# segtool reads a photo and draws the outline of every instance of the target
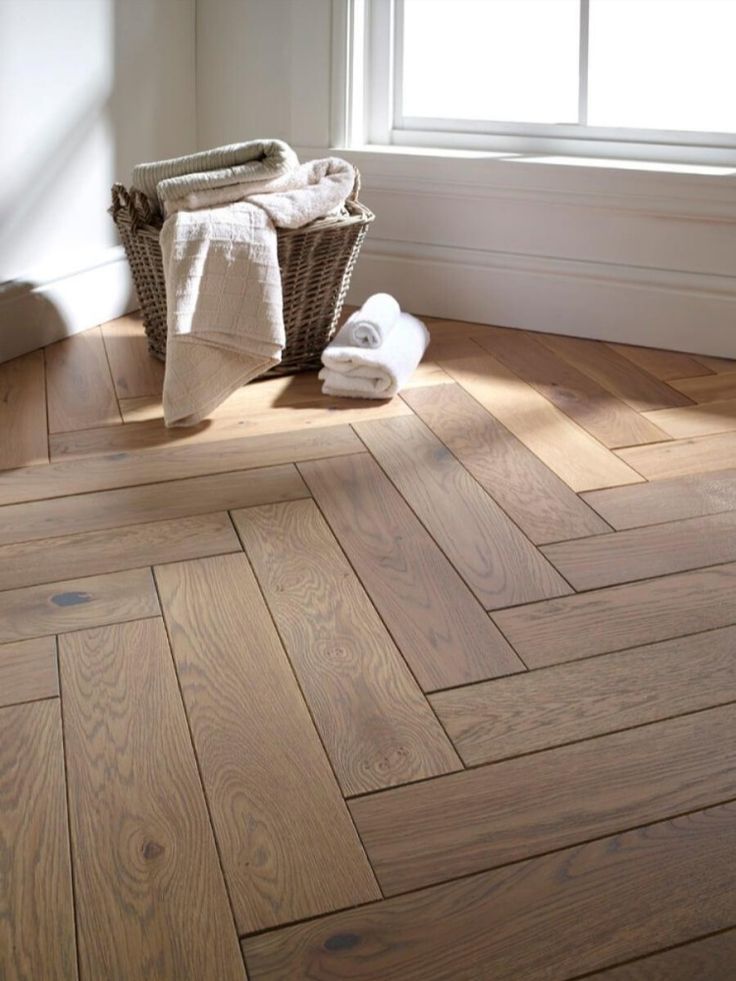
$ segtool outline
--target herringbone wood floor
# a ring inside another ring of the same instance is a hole
[[[433,322],[429,355],[400,399],[372,404],[323,398],[315,376],[270,380],[243,388],[197,430],[165,431],[160,418],[161,366],[148,357],[139,321],[128,317],[0,366],[0,974],[9,979],[282,979],[460,981],[594,978],[720,981],[736,974],[736,362],[460,323]]]

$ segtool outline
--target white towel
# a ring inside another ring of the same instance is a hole
[[[349,345],[349,335],[344,324],[330,345],[322,353],[323,368],[318,377],[324,382],[322,392],[328,395],[362,398],[387,399],[395,395],[411,375],[421,360],[429,341],[429,334],[424,324],[408,313],[401,313],[397,324],[380,347],[372,349]]]
[[[384,293],[377,293],[369,297],[360,309],[354,312],[348,319],[346,323],[348,340],[351,345],[364,348],[378,348],[386,339],[391,330],[395,327],[399,319],[401,312],[399,304],[391,295]]]

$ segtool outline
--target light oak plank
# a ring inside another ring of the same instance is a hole
[[[706,375],[712,372],[700,359],[692,355],[674,351],[614,343],[607,345],[646,372],[663,381]]]
[[[624,488],[597,491],[585,495],[585,500],[614,527],[618,530],[736,509],[736,470],[726,470],[718,472],[697,474],[669,479],[660,480]]]
[[[45,349],[47,384],[49,433],[55,434],[100,426],[109,426],[122,421],[118,406],[100,328],[93,328],[52,344]]]
[[[736,965],[736,929],[681,945],[673,949],[654,954],[644,959],[588,976],[587,981],[694,981],[726,981]]]
[[[659,641],[736,623],[736,564],[733,563],[629,584],[497,612],[493,616],[520,655],[530,667],[539,667]]]
[[[350,428],[340,426],[305,432],[300,431],[190,446],[172,446],[133,453],[111,453],[83,460],[68,460],[43,467],[28,467],[9,473],[0,473],[0,504],[16,503],[218,473],[256,468],[363,451],[363,445]]]
[[[81,974],[83,978],[200,978],[245,979],[245,973],[181,700],[162,623],[158,618],[74,633],[60,638],[60,664],[67,757],[69,803]]]
[[[459,759],[313,501],[300,501],[234,512],[233,517],[345,796],[363,793],[460,769]]]
[[[642,481],[641,476],[576,424],[538,392],[490,355],[442,361],[442,366],[455,380],[576,492]]]
[[[364,454],[350,457],[300,464],[301,473],[371,599],[424,691],[505,675],[525,668],[479,605],[462,580],[374,460]]]
[[[673,409],[661,410],[644,414],[673,438],[686,438],[736,430],[736,398],[720,401],[716,401]]]
[[[736,794],[736,706],[730,705],[475,769],[353,800],[350,809],[384,894],[393,895],[512,862],[728,800]]]
[[[56,646],[54,637],[42,637],[0,645],[0,706],[53,697],[59,695],[56,657]]]
[[[24,639],[71,631],[93,626],[153,616],[157,615],[159,611],[155,589],[149,569],[137,569],[104,575],[8,590],[0,594],[0,643],[9,643]]]
[[[502,362],[608,448],[645,443],[666,439],[666,434],[653,423],[646,419],[607,389],[544,346],[524,331],[489,327],[487,333],[475,341]]]
[[[732,372],[736,371],[736,360],[732,359],[700,355],[696,356],[697,361],[710,370],[715,373],[726,372]]]
[[[493,609],[571,593],[571,587],[554,570],[499,506],[470,475],[443,444],[418,418],[409,418],[358,424],[355,429],[374,457],[484,607]]]
[[[546,546],[542,550],[552,563],[578,591],[598,588],[736,560],[736,511],[716,514],[648,527],[616,532],[612,534]]]
[[[736,371],[732,371],[700,377],[685,378],[671,382],[672,386],[695,402],[700,403],[705,403],[736,398]]]
[[[380,894],[328,761],[247,559],[243,553],[155,568],[158,585],[224,871],[239,933],[246,933],[374,899]]]
[[[125,398],[160,395],[163,386],[164,364],[149,353],[147,341],[140,315],[129,315],[102,325],[101,330],[116,392],[119,401]]]
[[[68,534],[123,527],[128,525],[184,517],[307,497],[309,493],[295,467],[291,463],[279,466],[203,476],[30,502],[0,507],[0,545],[52,537],[62,529]]]
[[[0,364],[0,471],[21,468],[49,462],[43,350],[39,350]]]
[[[486,763],[584,739],[736,700],[736,627],[727,627],[700,634],[519,675],[433,694],[430,701],[466,765]]]
[[[728,804],[646,827],[398,898],[246,940],[243,944],[251,981],[279,981],[284,978],[403,981],[542,981],[575,976],[731,926],[736,916],[736,900],[732,859],[736,846],[736,805]]]
[[[0,851],[2,866],[0,879],[0,977],[9,980],[73,981],[77,974],[71,871],[69,852],[61,721],[58,701],[54,700],[0,708]]]
[[[116,572],[164,562],[177,561],[240,550],[240,545],[227,513],[205,515],[153,522],[9,545],[0,547],[0,590],[51,582],[67,576],[79,577]]]
[[[539,544],[603,533],[610,530],[609,526],[533,453],[457,384],[437,390],[403,392],[402,397],[426,424],[534,543]]]
[[[692,473],[699,473],[736,467],[736,432],[727,432],[719,434],[676,440],[665,443],[627,448],[617,451],[618,456],[635,468],[648,480],[656,480],[686,476]]]
[[[547,347],[590,376],[637,411],[643,411],[691,404],[691,400],[673,387],[639,368],[608,345],[593,340],[549,334],[537,334],[538,339]]]

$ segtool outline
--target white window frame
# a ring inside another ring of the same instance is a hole
[[[707,164],[736,164],[736,134],[592,127],[575,124],[542,124],[415,118],[401,116],[401,61],[404,0],[333,0],[337,26],[335,55],[337,84],[342,86],[336,100],[336,142],[349,146],[370,145],[488,151],[499,153],[560,155]],[[581,0],[580,77],[580,119],[584,122],[587,100],[588,0]]]

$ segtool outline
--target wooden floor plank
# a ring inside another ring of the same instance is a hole
[[[239,933],[243,934],[370,900],[380,895],[336,781],[247,560],[242,554],[157,567],[156,574],[180,682]]]
[[[256,937],[243,943],[251,981],[279,981],[284,978],[404,981],[542,981],[575,976],[731,926],[736,918],[736,895],[732,857],[736,848],[736,806],[730,803],[427,890]]]
[[[410,417],[359,424],[354,428],[371,453],[479,600],[486,609],[495,609],[544,598],[569,594],[572,590],[568,584],[547,562],[536,548],[421,420]]]
[[[645,413],[647,417],[674,438],[686,438],[736,430],[736,398],[696,405]]]
[[[149,569],[138,569],[104,575],[9,590],[0,593],[0,643],[7,643],[95,626],[157,615],[159,611],[154,584]]]
[[[546,546],[543,551],[554,565],[578,591],[592,589],[694,569],[736,560],[736,512],[724,512],[649,527],[616,532],[609,535]]]
[[[736,467],[736,432],[726,432],[717,434],[693,438],[673,440],[665,443],[627,448],[617,451],[618,456],[635,468],[648,480],[657,480]]]
[[[467,391],[576,492],[642,481],[642,477],[610,451],[576,424],[538,392],[489,354],[440,362],[442,367]]]
[[[241,550],[239,542],[226,512],[146,523],[14,544],[0,547],[0,591],[50,582],[69,576],[80,577],[109,573],[171,561],[177,561]]]
[[[699,403],[705,403],[736,398],[736,371],[732,371],[700,377],[685,378],[671,382],[672,386],[687,396],[693,401]]]
[[[732,563],[629,584],[497,612],[493,616],[520,655],[530,667],[538,667],[642,645],[736,623],[736,564]]]
[[[736,705],[729,705],[474,769],[350,801],[350,809],[384,894],[393,895],[494,867],[718,803],[736,796]]]
[[[345,796],[363,793],[460,769],[459,759],[313,501],[300,501],[234,512],[233,517]]]
[[[646,958],[587,976],[586,981],[695,981],[726,981],[736,965],[736,928],[719,934],[690,942],[672,949],[654,954]]]
[[[246,979],[238,942],[163,624],[156,618],[69,634],[60,639],[60,664],[67,757],[70,818],[81,973],[83,978],[199,978]]]
[[[0,507],[0,545],[53,537],[62,529],[68,534],[122,527],[133,524],[185,517],[308,497],[309,493],[293,463],[275,467],[201,476],[138,486],[30,502]]]
[[[457,384],[438,389],[404,392],[402,397],[425,423],[536,545],[607,532],[610,527],[533,453]]]
[[[736,509],[736,470],[725,470],[719,472],[705,473],[655,481],[628,487],[597,491],[585,495],[586,501],[615,528],[620,530]]]
[[[26,467],[49,462],[43,351],[39,350],[0,364],[0,471]]]
[[[53,434],[101,426],[109,426],[122,421],[117,402],[100,328],[93,328],[52,344],[45,349],[47,384],[49,432]]]
[[[2,873],[0,879],[0,976],[4,979],[43,979],[47,981],[72,981],[77,978],[77,969],[71,871],[69,851],[61,721],[58,700],[0,708],[0,849]]]
[[[667,435],[652,422],[646,419],[596,381],[544,346],[525,331],[512,329],[488,328],[487,333],[475,341],[532,386],[588,432],[609,448],[645,443],[666,439]]]
[[[550,334],[537,334],[538,339],[547,347],[590,376],[638,412],[690,404],[691,399],[667,383],[642,370],[609,346],[593,340]]]
[[[736,360],[732,359],[700,355],[696,356],[697,361],[714,373],[727,372],[736,372]]]
[[[56,646],[54,637],[42,637],[0,645],[0,706],[53,697],[59,695],[56,657]]]
[[[111,453],[83,460],[68,460],[43,467],[30,467],[7,473],[0,473],[0,504],[16,503],[231,471],[250,469],[363,451],[364,447],[350,428],[340,426],[305,432],[294,432],[190,446],[172,446],[133,453]]]
[[[699,634],[593,658],[434,694],[430,701],[466,765],[486,763],[573,742],[736,700],[736,627],[727,627]]]
[[[376,463],[367,454],[300,464],[301,473],[371,599],[425,692],[524,670],[521,663],[432,539]]]
[[[160,395],[163,386],[164,364],[149,353],[146,335],[139,314],[122,317],[102,325],[101,330],[116,392],[118,399]]]
[[[711,374],[711,370],[699,359],[692,355],[674,351],[614,343],[607,345],[649,374],[663,381]]]

